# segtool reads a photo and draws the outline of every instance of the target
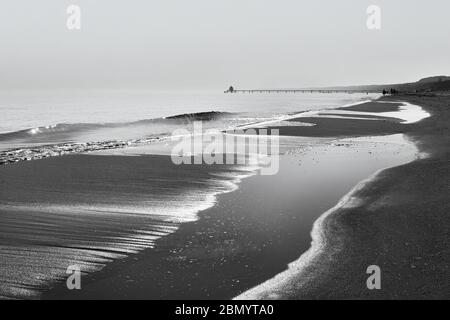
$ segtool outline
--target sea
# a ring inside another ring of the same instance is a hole
[[[332,108],[376,97],[376,94],[354,93],[278,93],[228,94],[221,92],[175,92],[117,91],[52,92],[0,92],[0,151],[48,144],[94,142],[138,139],[169,135],[182,124],[174,119],[166,119],[173,116],[194,115],[199,113],[224,112],[229,113],[229,117],[224,117],[208,125],[220,129],[281,118],[285,116],[306,111]]]

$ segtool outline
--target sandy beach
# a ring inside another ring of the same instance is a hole
[[[449,243],[450,228],[448,192],[450,179],[448,168],[449,154],[448,147],[450,140],[448,124],[449,118],[448,109],[450,101],[449,96],[432,96],[410,95],[385,98],[388,100],[403,100],[423,106],[432,116],[416,124],[406,126],[404,130],[407,134],[419,147],[420,151],[428,154],[428,158],[417,160],[411,163],[382,171],[363,183],[341,205],[334,208],[316,224],[313,247],[309,253],[291,264],[289,269],[275,278],[241,295],[239,299],[448,299],[450,290],[448,280],[450,276]],[[378,264],[383,272],[383,290],[367,290],[365,282],[367,276],[364,272],[368,265]]]
[[[424,201],[425,210],[412,217],[408,216],[421,208],[416,202],[408,202],[408,197],[417,197],[419,193],[432,195],[431,183],[438,177],[444,180],[434,188],[446,188],[445,170],[439,168],[438,156],[445,157],[445,142],[427,135],[433,125],[446,139],[446,123],[438,115],[443,98],[394,97],[425,107],[433,116],[418,123],[404,124],[400,119],[382,116],[386,112],[397,112],[402,104],[373,102],[348,107],[351,112],[374,112],[355,119],[346,114],[333,118],[326,118],[331,112],[287,120],[293,123],[311,123],[315,126],[271,126],[280,130],[281,140],[280,172],[273,176],[254,175],[244,169],[230,166],[175,166],[167,155],[130,155],[107,151],[99,155],[71,155],[15,164],[1,168],[2,195],[1,224],[4,250],[12,256],[3,266],[5,280],[16,263],[30,265],[25,269],[31,280],[9,278],[5,295],[33,298],[54,299],[231,299],[235,297],[257,299],[376,298],[405,298],[417,284],[407,277],[441,265],[437,273],[430,270],[429,276],[439,280],[446,270],[442,239],[445,235],[445,206],[439,205],[439,211],[433,211],[433,203],[447,203],[442,191],[432,193],[439,198]],[[201,202],[205,208],[187,218],[170,210],[165,214],[144,214],[156,203],[170,201],[157,195],[181,194],[189,189],[192,203]],[[378,264],[386,269],[385,281],[397,281],[395,286],[374,294],[365,288],[365,265]],[[66,264],[79,263],[84,267],[83,290],[68,292],[64,281]],[[315,250],[307,265],[297,259],[311,248],[311,231],[318,218],[333,207],[337,208],[320,223],[321,250]],[[356,207],[347,209],[336,206],[353,187],[385,168],[351,197],[361,199]],[[422,294],[434,298],[446,294],[441,280],[438,288],[430,281],[426,287],[421,276]],[[425,181],[413,181],[422,177],[421,170],[431,170]],[[213,194],[203,192],[215,185],[217,189]],[[44,264],[41,255],[28,252],[47,252]],[[426,153],[431,156],[424,160],[416,160]],[[390,239],[381,244],[377,239]],[[432,213],[432,219],[422,213]],[[24,248],[17,253],[17,246]]]
[[[315,148],[314,153],[308,156],[302,155],[297,157],[287,156],[282,159],[281,173],[273,177],[251,177],[243,181],[237,191],[219,196],[215,206],[201,213],[198,221],[182,225],[176,232],[159,240],[155,250],[145,250],[133,256],[108,265],[100,272],[90,275],[82,292],[69,292],[62,286],[45,294],[44,298],[76,298],[201,299],[230,299],[286,270],[287,265],[308,250],[311,241],[310,231],[315,220],[324,212],[335,205],[352,187],[378,170],[414,160],[417,156],[417,150],[410,149],[402,153],[396,148],[389,150],[398,156],[387,155],[389,148],[375,144],[371,146],[349,142],[338,147],[328,141],[321,149]],[[345,119],[329,119],[330,123],[334,123],[333,134],[338,137],[351,137],[364,135],[356,129],[363,127],[358,121]],[[406,130],[395,120],[381,121],[390,127],[379,126],[377,132],[373,128],[370,134],[387,135]],[[292,132],[286,134],[284,129],[298,130],[298,136],[304,135],[304,131],[315,127],[280,127],[281,134],[292,136]],[[353,123],[354,132],[335,133],[339,128],[348,130],[348,123]],[[326,181],[314,181],[320,171]],[[389,111],[397,111],[398,105],[389,104]],[[317,122],[328,119],[310,118]],[[364,104],[362,111],[371,110]],[[372,157],[373,165],[367,165]],[[373,110],[378,104],[372,104]],[[281,295],[282,300],[288,296]]]

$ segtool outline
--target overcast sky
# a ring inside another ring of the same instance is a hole
[[[17,90],[73,88],[142,88],[156,90],[222,90],[230,84],[243,88],[274,87],[294,87],[405,82],[431,75],[450,74],[450,1],[446,0],[342,0],[219,0],[38,0],[3,0],[0,4],[0,90]],[[366,8],[372,4],[380,5],[382,12],[382,30],[368,30]],[[67,8],[72,3],[81,7],[81,31],[69,31],[66,26]]]

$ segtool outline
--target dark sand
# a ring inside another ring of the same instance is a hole
[[[355,114],[349,113],[351,114],[336,113],[324,112],[320,112],[319,115],[322,116],[336,116],[346,118],[360,118],[370,120],[382,120],[394,122],[399,122],[402,120],[390,117],[386,117],[370,115]]]
[[[417,142],[421,150],[430,154],[430,158],[416,161],[412,163],[384,171],[378,178],[363,189],[358,195],[364,199],[364,204],[357,208],[340,211],[326,222],[326,236],[334,239],[341,235],[343,250],[332,259],[322,257],[315,261],[331,272],[320,275],[319,280],[309,284],[303,291],[289,291],[285,298],[323,298],[334,299],[338,298],[389,299],[450,299],[450,147],[450,133],[449,129],[450,117],[450,97],[429,97],[408,96],[395,97],[423,107],[433,116],[408,126],[408,135]],[[359,271],[371,264],[380,265],[382,272],[382,290],[368,291],[365,286],[365,276]],[[338,245],[330,241],[330,245]]]
[[[120,156],[71,155],[9,165],[0,167],[0,297],[37,298],[40,291],[47,290],[51,279],[66,279],[65,271],[68,266],[78,264],[86,273],[98,270],[108,262],[153,246],[156,238],[172,233],[180,223],[177,213],[188,221],[195,220],[195,211],[191,212],[182,207],[178,210],[173,207],[180,203],[187,205],[206,203],[205,196],[211,192],[211,188],[220,192],[230,188],[219,185],[211,174],[240,173],[229,166],[176,166],[165,156],[154,155],[133,157]],[[172,209],[164,213],[165,205]],[[228,177],[219,180],[227,181]]]
[[[399,133],[403,133],[407,131],[407,125],[400,123],[399,119],[393,118],[380,117],[375,115],[356,115],[331,114],[340,116],[341,118],[302,117],[289,120],[289,121],[316,124],[313,126],[291,126],[273,127],[280,130],[280,135],[315,137],[351,137],[364,136],[383,135]],[[401,104],[389,103],[370,102],[337,109],[349,111],[374,112],[385,112],[398,111]],[[378,121],[366,120],[345,119],[346,117],[358,117],[375,119]],[[330,112],[324,112],[319,115],[330,115]]]
[[[404,133],[406,129],[406,125],[400,123],[392,120],[382,120],[378,121],[366,120],[360,120],[340,118],[303,117],[291,120],[306,123],[312,123],[316,125],[312,126],[294,126],[274,127],[280,130],[280,135],[316,137],[350,137],[365,136],[382,135],[400,133]]]
[[[434,117],[416,124],[402,125],[396,122],[343,119],[309,119],[318,126],[313,127],[282,127],[281,134],[313,136],[340,136],[380,135],[407,132],[419,142],[424,151],[433,151],[433,158],[385,171],[375,183],[384,182],[378,187],[371,185],[364,190],[368,195],[365,210],[356,209],[329,219],[326,229],[331,238],[341,239],[344,249],[330,261],[328,257],[318,257],[317,263],[310,271],[312,281],[306,290],[299,290],[294,280],[291,287],[284,289],[282,298],[350,298],[413,297],[421,291],[421,298],[448,296],[448,248],[448,202],[446,198],[448,186],[448,149],[448,118]],[[202,212],[199,220],[181,225],[179,230],[158,240],[156,247],[108,264],[102,271],[93,273],[83,278],[83,290],[69,293],[63,284],[44,294],[43,298],[54,299],[95,298],[184,299],[231,298],[285,270],[287,263],[295,260],[309,248],[309,231],[316,217],[335,204],[343,194],[366,175],[349,182],[325,201],[319,196],[324,187],[320,183],[310,191],[317,197],[315,204],[305,207],[303,202],[295,202],[295,184],[288,185],[289,195],[284,198],[283,177],[268,190],[249,178],[241,182],[250,186],[219,197],[216,207]],[[378,292],[364,291],[366,278],[365,269],[369,260],[371,265],[378,262],[382,268],[392,266],[383,275],[384,289]],[[437,98],[426,98],[431,100],[410,101],[424,106],[435,115],[443,103]],[[117,162],[117,170],[125,175],[130,166],[127,157],[105,157]],[[73,156],[56,159],[63,169]],[[308,220],[304,220],[297,210],[306,210]],[[420,279],[414,280],[410,270],[420,273]],[[392,286],[387,284],[394,279],[405,281],[401,286],[398,281]],[[161,164],[152,166],[156,172],[162,169]],[[316,270],[329,270],[319,277]],[[395,171],[411,168],[404,173]],[[191,166],[200,171],[202,166]],[[413,166],[421,166],[423,171],[419,170]],[[266,206],[266,210],[260,210],[261,206]],[[35,162],[45,163],[48,159]],[[416,285],[418,280],[422,287]]]
[[[376,103],[372,103],[368,103],[358,104],[356,105],[345,107],[338,108],[338,110],[352,111],[367,112],[387,112],[398,111],[401,104],[391,103],[382,103],[378,102]]]
[[[317,168],[322,172],[310,172],[311,178],[305,178],[311,182],[308,188],[296,188],[300,174],[295,174],[296,166],[287,167],[284,163],[285,173],[274,177],[254,177],[244,180],[237,191],[219,197],[216,206],[201,213],[199,221],[181,225],[177,232],[159,239],[155,249],[147,250],[107,265],[104,269],[85,278],[83,290],[76,292],[68,292],[64,285],[57,287],[42,297],[53,299],[103,298],[174,299],[229,299],[285,270],[288,263],[296,259],[309,248],[311,226],[318,216],[336,203],[352,186],[375,170],[361,171],[355,169],[359,160],[353,162],[349,151],[340,164],[342,169],[346,166],[354,170],[334,170],[337,160],[334,156],[326,166]],[[374,128],[373,133],[380,134],[397,133],[394,129],[397,123],[389,120],[389,132]],[[326,185],[318,178],[321,173],[327,176],[335,175],[334,180],[328,180]],[[341,119],[334,119],[342,131]],[[360,121],[343,119],[352,123]],[[347,134],[351,136],[360,134]]]
[[[237,191],[219,196],[216,206],[201,212],[199,221],[181,225],[178,231],[157,241],[156,248],[143,251],[126,259],[109,264],[101,271],[83,279],[83,289],[79,292],[70,292],[63,286],[45,295],[44,298],[83,298],[194,299],[229,299],[285,270],[288,263],[298,258],[310,245],[310,232],[313,222],[325,211],[336,203],[355,184],[381,167],[407,162],[392,154],[398,147],[392,149],[375,147],[371,144],[354,145],[346,143],[341,146],[331,146],[316,147],[308,153],[295,156],[282,157],[279,174],[272,176],[253,176],[242,181]],[[413,160],[415,150],[407,158]]]
[[[450,166],[450,136],[449,132],[450,112],[450,96],[396,96],[384,99],[404,100],[423,107],[433,115],[418,123],[405,126],[405,131],[419,146],[422,151],[429,153],[430,157],[384,171],[355,195],[365,200],[355,208],[340,209],[325,218],[324,224],[325,247],[303,271],[301,278],[293,274],[287,278],[285,285],[260,291],[254,298],[264,299],[275,293],[282,299],[450,299],[450,202],[449,198]],[[366,267],[374,264],[380,266],[382,290],[367,290],[366,285]]]

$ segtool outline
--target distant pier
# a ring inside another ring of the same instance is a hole
[[[249,94],[258,93],[346,93],[350,94],[355,93],[368,93],[368,91],[355,90],[333,89],[235,89],[231,87],[223,93],[245,93]]]

